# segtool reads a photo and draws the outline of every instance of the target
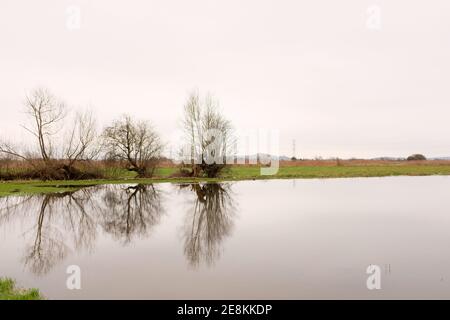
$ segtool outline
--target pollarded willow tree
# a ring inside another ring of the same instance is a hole
[[[184,115],[182,123],[186,141],[186,146],[184,150],[183,158],[187,159],[191,166],[193,176],[199,176],[204,175],[211,178],[217,177],[226,165],[227,151],[234,143],[233,131],[231,122],[224,117],[220,112],[218,103],[209,93],[203,100],[196,91],[190,94],[184,108]]]
[[[136,120],[127,115],[125,115],[113,122],[112,125],[106,128],[103,133],[103,144],[105,149],[105,153],[108,158],[127,162],[128,170],[136,172],[139,177],[151,177],[160,159],[163,145],[158,134],[149,122]]]

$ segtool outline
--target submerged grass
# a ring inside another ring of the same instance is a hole
[[[282,179],[293,178],[340,178],[363,177],[406,176],[450,175],[450,165],[374,165],[340,166],[291,166],[281,167],[276,175],[268,176],[262,176],[260,173],[260,167],[254,166],[235,166],[231,167],[219,178],[210,179],[206,178],[185,178],[171,177],[179,170],[176,168],[161,168],[156,171],[155,177],[148,179],[135,179],[128,171],[118,172],[114,179],[96,180],[62,181],[50,181],[46,182],[32,181],[13,181],[0,183],[0,196],[33,194],[72,191],[88,186],[108,184],[140,183],[144,184],[168,182],[178,183],[187,182],[201,182],[199,181],[212,182],[246,180]]]
[[[17,288],[15,281],[9,278],[0,278],[0,300],[43,300],[43,298],[38,289],[23,289]]]

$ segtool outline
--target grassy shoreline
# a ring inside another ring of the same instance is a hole
[[[43,300],[43,296],[41,294],[38,289],[26,289],[18,288],[15,281],[9,278],[0,278],[0,300]]]
[[[213,182],[251,180],[286,179],[338,178],[374,177],[397,176],[417,176],[440,175],[450,175],[450,165],[418,165],[374,165],[352,166],[297,166],[281,167],[276,175],[268,176],[264,176],[260,175],[260,168],[256,166],[252,166],[232,167],[219,178],[210,179],[206,178],[176,178],[170,177],[178,170],[175,168],[163,168],[158,170],[157,174],[154,178],[146,179],[138,179],[127,177],[113,179],[99,180],[57,181],[49,181],[45,182],[37,181],[16,181],[0,182],[0,197],[12,195],[23,195],[73,191],[85,187],[97,185],[112,184],[133,184],[137,183],[146,184],[171,182],[172,183]]]

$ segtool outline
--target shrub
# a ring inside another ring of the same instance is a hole
[[[425,156],[421,154],[412,154],[414,155],[410,155],[407,159],[409,161],[420,161],[427,160]]]

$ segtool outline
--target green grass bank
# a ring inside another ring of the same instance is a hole
[[[268,176],[262,176],[260,173],[260,168],[255,166],[237,166],[229,168],[221,177],[212,179],[204,178],[171,178],[174,173],[178,172],[178,168],[164,168],[158,169],[154,178],[148,179],[136,179],[130,176],[129,172],[124,171],[122,175],[117,175],[115,179],[101,180],[59,181],[49,181],[45,182],[37,181],[16,181],[0,182],[0,197],[11,195],[21,195],[45,193],[71,191],[88,186],[107,184],[115,184],[138,183],[146,184],[168,182],[178,183],[197,182],[212,182],[229,181],[250,180],[283,179],[296,178],[300,179],[321,178],[342,178],[365,177],[408,176],[450,175],[450,165],[375,165],[371,166],[301,166],[281,167],[276,175]]]
[[[0,278],[0,300],[43,300],[43,298],[38,289],[22,289],[17,287],[15,281],[11,279],[7,278]]]

